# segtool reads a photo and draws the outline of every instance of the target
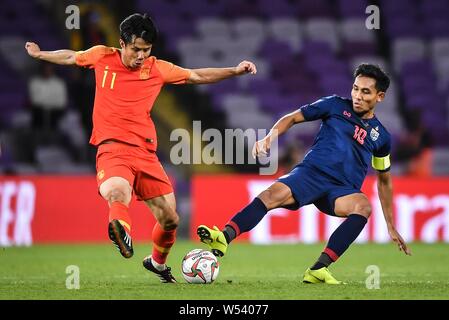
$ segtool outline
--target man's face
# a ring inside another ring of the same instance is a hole
[[[120,38],[120,45],[122,49],[122,60],[126,67],[133,69],[139,69],[143,64],[145,59],[149,57],[151,52],[152,44],[146,42],[141,38],[133,38],[134,41],[130,43],[125,45],[124,41]]]
[[[353,109],[360,117],[372,111],[377,103],[383,100],[385,93],[377,90],[375,87],[376,83],[376,80],[372,78],[359,75],[355,79],[351,93],[353,104]]]

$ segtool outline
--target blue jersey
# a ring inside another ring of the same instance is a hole
[[[377,170],[382,171],[390,170],[390,161],[389,157],[391,145],[391,136],[375,116],[370,119],[362,119],[353,111],[352,100],[333,95],[304,106],[300,109],[306,121],[321,119],[322,123],[318,134],[311,149],[306,155],[302,163],[313,168],[334,179],[339,183],[360,189],[366,176],[369,163]]]

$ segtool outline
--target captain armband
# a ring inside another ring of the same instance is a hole
[[[390,155],[388,155],[384,157],[377,157],[373,156],[372,159],[372,166],[375,170],[382,171],[388,171],[390,168],[391,164],[390,159]]]

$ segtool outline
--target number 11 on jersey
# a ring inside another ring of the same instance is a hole
[[[105,83],[108,72],[108,66],[106,66],[104,72],[102,83],[102,88],[104,88]],[[113,89],[116,76],[116,72],[112,72],[112,78],[110,86],[110,89]]]

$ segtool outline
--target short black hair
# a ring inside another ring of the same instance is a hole
[[[388,75],[377,65],[365,63],[362,63],[355,69],[354,74],[354,80],[358,75],[363,76],[375,79],[376,81],[375,87],[377,91],[386,92],[390,84],[390,79]]]
[[[120,24],[120,36],[123,41],[127,44],[131,43],[137,38],[142,38],[146,42],[152,44],[157,40],[158,35],[158,31],[153,21],[147,14],[142,14],[136,13],[129,16],[123,20]]]

